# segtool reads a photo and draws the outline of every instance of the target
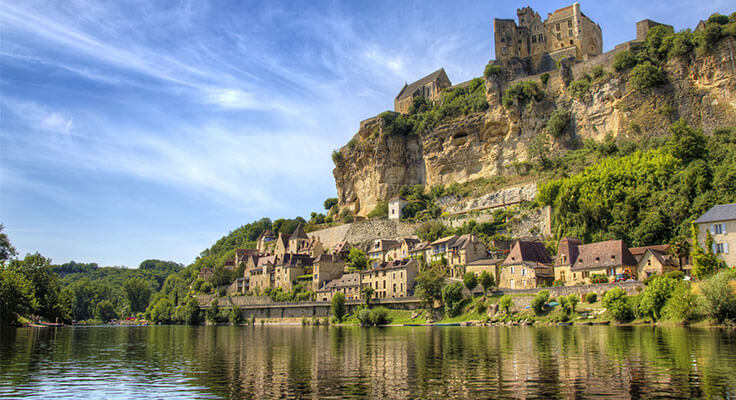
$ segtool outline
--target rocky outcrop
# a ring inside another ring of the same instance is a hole
[[[418,136],[384,135],[380,118],[365,121],[351,142],[336,153],[334,174],[341,207],[348,207],[363,217],[380,202],[397,195],[401,186],[419,184],[434,186],[518,173],[524,162],[531,160],[530,143],[540,134],[548,144],[546,151],[553,154],[563,152],[577,138],[601,141],[610,136],[617,138],[637,138],[667,134],[669,125],[681,117],[708,133],[719,127],[736,125],[736,68],[734,54],[736,43],[732,38],[725,38],[710,54],[671,59],[665,66],[669,83],[644,93],[631,89],[627,73],[614,73],[612,67],[595,59],[550,73],[550,78],[546,85],[541,84],[540,75],[509,82],[486,81],[488,112],[470,114],[442,123]],[[544,90],[544,99],[510,107],[501,106],[501,93],[510,85],[521,80],[535,80]],[[606,77],[595,81],[587,94],[577,99],[568,93],[565,82],[580,77],[600,64],[610,73]],[[564,135],[555,139],[546,132],[546,124],[552,112],[559,109],[571,111],[571,123]]]

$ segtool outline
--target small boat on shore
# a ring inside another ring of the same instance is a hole
[[[570,322],[558,322],[557,325],[560,326],[571,326],[574,325]]]
[[[62,323],[53,323],[41,321],[37,321],[39,322],[33,322],[28,324],[28,326],[33,327],[62,327],[65,325]]]

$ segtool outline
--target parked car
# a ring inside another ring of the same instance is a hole
[[[617,282],[626,281],[632,278],[626,273],[620,273],[615,275],[614,282]]]

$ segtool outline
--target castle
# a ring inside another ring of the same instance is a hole
[[[556,62],[561,59],[570,57],[579,60],[583,60],[602,54],[602,32],[600,26],[580,11],[580,4],[576,2],[572,5],[557,10],[549,14],[546,20],[542,21],[541,16],[530,7],[525,7],[517,10],[518,26],[513,19],[494,19],[495,57],[502,65],[520,61],[528,63],[528,68],[532,71],[541,71],[554,69]]]

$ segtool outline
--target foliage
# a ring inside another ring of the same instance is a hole
[[[668,144],[671,154],[684,162],[689,163],[697,159],[703,158],[706,150],[706,138],[700,129],[696,130],[689,126],[685,120],[682,118],[669,127],[669,130],[672,134]]]
[[[462,310],[463,292],[463,285],[459,282],[454,282],[442,288],[441,294],[445,309],[445,313],[450,317],[454,317],[460,314]]]
[[[531,307],[534,311],[536,315],[540,315],[544,311],[544,307],[545,303],[549,300],[550,295],[549,291],[545,290],[540,290],[537,294],[531,301]]]
[[[700,286],[706,313],[712,320],[718,323],[722,323],[727,320],[736,321],[736,272],[734,269],[721,271],[702,282]]]
[[[379,202],[373,210],[369,213],[367,215],[368,218],[387,218],[388,214],[388,206],[387,202]]]
[[[167,324],[172,322],[174,315],[174,307],[170,300],[165,297],[161,297],[152,307],[149,313],[150,320],[156,323]]]
[[[34,289],[30,281],[20,272],[0,266],[0,327],[8,325],[15,325],[19,316],[29,315],[34,310],[38,308],[38,302],[35,296]]]
[[[691,258],[693,266],[693,274],[700,279],[704,279],[712,275],[721,265],[721,260],[719,260],[713,250],[713,239],[709,231],[706,231],[705,249],[699,245],[698,238],[698,233],[699,229],[696,223],[692,223],[692,247]]]
[[[495,286],[495,281],[494,276],[487,271],[483,271],[480,275],[479,282],[483,289],[484,295],[485,296],[486,295],[488,290],[494,286]]]
[[[568,85],[567,89],[573,97],[581,101],[590,93],[591,79],[587,74],[583,78],[571,81]]]
[[[605,293],[602,300],[602,305],[606,308],[608,313],[616,320],[620,322],[628,321],[633,318],[633,313],[631,305],[630,305],[625,291],[619,287],[615,287]]]
[[[469,272],[467,272],[463,277],[463,282],[468,291],[472,293],[472,292],[478,285],[478,278],[475,273]]]
[[[569,126],[571,119],[571,113],[567,110],[558,109],[554,111],[547,122],[546,127],[547,130],[553,137],[558,138],[564,133],[565,129]]]
[[[347,256],[347,261],[349,268],[351,272],[364,270],[368,267],[369,261],[367,255],[361,250],[357,248],[353,247],[350,251]]]
[[[373,296],[375,293],[375,289],[370,286],[366,286],[362,288],[361,289],[361,296],[365,301],[365,305],[368,306],[370,305],[370,301]]]
[[[591,281],[593,284],[608,283],[609,281],[608,277],[604,274],[593,274],[591,277]]]
[[[662,315],[665,315],[667,318],[677,320],[684,322],[689,322],[695,320],[698,315],[698,297],[692,290],[689,284],[683,282],[679,282],[662,310]]]
[[[44,257],[38,253],[33,254],[27,254],[23,260],[12,260],[7,267],[8,270],[13,271],[23,276],[31,286],[35,300],[34,305],[36,305],[29,310],[33,313],[50,321],[71,321],[71,307],[72,303],[71,292],[67,291],[62,291],[58,276],[52,272],[50,259]],[[24,292],[20,283],[15,277],[12,277],[13,287],[21,292]]]
[[[588,293],[585,298],[586,302],[587,302],[590,304],[592,304],[596,302],[597,300],[597,294],[595,293]]]
[[[113,303],[108,300],[104,300],[96,304],[95,309],[94,317],[99,320],[103,322],[107,322],[117,317],[113,304]]]
[[[360,322],[362,326],[377,326],[386,325],[392,322],[389,316],[388,310],[384,307],[375,307],[377,308],[369,309],[365,308],[357,312],[357,317]]]
[[[444,271],[438,267],[433,267],[420,272],[415,279],[416,284],[415,295],[423,300],[428,305],[432,307],[435,301],[441,301],[443,297],[443,291],[445,275]]]
[[[503,74],[504,70],[502,66],[495,64],[494,64],[488,63],[490,64],[487,64],[484,70],[484,77],[487,79],[496,79],[500,78]]]
[[[571,294],[567,296],[561,296],[557,299],[564,315],[569,318],[570,315],[575,312],[575,308],[579,301],[579,297],[575,294]]]
[[[333,297],[331,301],[331,311],[332,315],[336,318],[338,322],[341,322],[343,318],[346,313],[345,298],[344,294],[338,291]]]
[[[188,325],[198,325],[201,321],[201,315],[199,304],[195,298],[190,298],[179,308],[182,310],[180,319]]]
[[[650,281],[642,293],[639,303],[638,313],[643,316],[652,318],[656,320],[660,319],[662,315],[662,309],[666,304],[675,290],[679,282],[668,276],[658,276]]]
[[[331,156],[333,163],[337,165],[338,164],[344,160],[344,158],[341,152],[337,150],[333,150],[333,151],[331,154]]]
[[[9,259],[17,254],[16,249],[12,245],[7,235],[1,231],[5,230],[4,229],[4,225],[0,223],[0,265],[4,265]]]
[[[206,317],[208,321],[215,323],[219,323],[227,321],[227,316],[222,313],[219,307],[218,299],[214,299],[210,305],[206,312]]]
[[[667,78],[665,72],[660,68],[652,64],[648,60],[635,66],[629,74],[629,83],[633,89],[642,91],[662,85],[667,82]]]
[[[616,71],[623,71],[627,69],[632,68],[637,64],[637,58],[632,52],[627,50],[628,51],[624,51],[617,53],[614,57],[613,66]]]
[[[145,311],[148,306],[153,291],[150,284],[142,278],[137,277],[133,277],[126,280],[123,285],[130,309],[131,312],[136,313]]]
[[[426,222],[419,226],[416,231],[417,236],[422,240],[432,242],[438,240],[439,238],[451,235],[452,229],[437,221],[432,222]]]
[[[240,325],[244,323],[245,322],[245,318],[243,317],[241,308],[237,305],[233,305],[229,313],[229,320],[232,324],[236,325]]]
[[[324,201],[323,205],[325,210],[331,210],[334,206],[338,204],[338,198],[328,198]]]
[[[541,81],[543,85],[547,85],[548,81],[549,81],[550,75],[549,73],[544,73],[540,75],[540,81]]]
[[[514,306],[514,303],[512,297],[508,295],[503,295],[499,300],[499,304],[504,310],[506,314],[508,314],[510,309]]]
[[[531,101],[540,101],[544,98],[544,93],[538,86],[536,82],[532,81],[522,81],[509,86],[504,93],[502,97],[502,103],[505,107],[509,108],[516,104],[522,106]]]

